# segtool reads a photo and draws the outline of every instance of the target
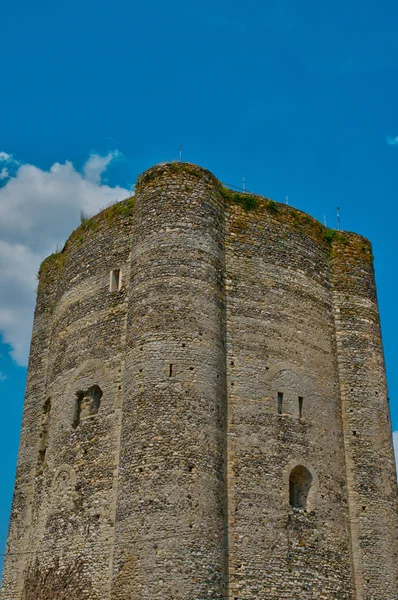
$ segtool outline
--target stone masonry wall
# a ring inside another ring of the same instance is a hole
[[[31,442],[27,450],[21,449],[28,457],[30,462],[28,495],[18,472],[13,511],[19,511],[20,494],[29,504],[29,510],[18,531],[13,526],[18,517],[13,519],[9,537],[10,552],[29,551],[6,565],[3,587],[4,598],[30,600],[75,597],[82,600],[96,600],[106,596],[112,565],[116,488],[121,416],[128,278],[133,203],[128,201],[108,210],[79,228],[68,242],[62,254],[47,259],[41,270],[37,310],[44,306],[48,324],[48,347],[41,372],[32,364],[39,347],[46,348],[41,339],[33,339],[29,378],[40,376],[40,393],[26,398],[25,412],[34,411],[29,433]],[[97,384],[102,392],[98,413],[74,426],[77,392],[86,390]],[[120,268],[125,278],[120,291],[109,292],[110,270]],[[47,446],[44,459],[40,453],[43,423],[46,419]],[[44,583],[45,575],[56,566],[56,577]],[[43,580],[39,591],[32,586],[32,576]],[[40,313],[36,313],[35,331],[43,319]],[[68,570],[75,574],[66,581],[64,575]],[[47,416],[43,406],[51,406]],[[82,563],[82,569],[74,568]]]
[[[370,242],[355,234],[346,234],[343,239],[334,241],[332,254],[333,288],[341,395],[343,406],[343,429],[346,451],[352,541],[357,600],[398,599],[398,522],[396,474],[392,442],[384,359],[382,346]]]
[[[397,600],[398,509],[394,457],[371,252],[368,242],[359,236],[328,230],[304,213],[266,199],[229,191],[208,171],[183,162],[155,166],[139,177],[135,196],[100,213],[73,232],[63,251],[47,259],[41,267],[18,464],[1,600],[299,600]]]
[[[351,562],[344,450],[341,426],[342,419],[335,345],[335,336],[329,262],[330,246],[318,224],[299,220],[306,218],[291,209],[262,202],[254,214],[237,206],[230,206],[227,222],[227,300],[229,425],[228,429],[230,598],[265,598],[269,600],[327,598],[338,600],[351,599]],[[308,512],[291,507],[289,501],[289,474],[298,465],[306,466],[313,478],[314,495]],[[283,394],[282,408],[278,410],[278,394]]]
[[[125,388],[127,392],[124,404],[117,519],[115,571],[112,600],[124,600],[129,597],[150,600],[180,598],[211,599],[224,598],[225,574],[225,514],[226,510],[225,467],[226,392],[225,385],[224,210],[211,175],[196,168],[182,174],[169,166],[156,167],[142,176],[137,185],[134,239],[131,265],[129,310],[127,331]]]
[[[43,403],[46,396],[45,389],[48,352],[50,335],[51,311],[55,298],[58,275],[58,262],[49,265],[48,261],[42,265],[41,278],[39,283],[30,351],[29,364],[17,468],[11,514],[6,556],[3,573],[2,590],[4,597],[10,600],[21,596],[23,585],[23,575],[26,564],[31,556],[29,543],[31,533],[32,507],[39,443],[37,431],[41,416]]]

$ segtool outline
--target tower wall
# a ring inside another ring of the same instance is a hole
[[[63,251],[47,259],[41,267],[19,457],[1,600],[147,600],[174,599],[395,600],[397,593],[397,491],[385,376],[371,255],[368,242],[357,235],[328,231],[314,219],[290,207],[228,190],[205,169],[183,163],[157,165],[138,178],[136,197],[115,205],[79,227],[70,237]]]
[[[335,239],[332,253],[333,287],[339,372],[343,414],[343,429],[346,454],[353,555],[356,587],[356,600],[369,600],[377,598],[389,600],[398,597],[398,514],[396,473],[392,441],[385,371],[371,249],[369,242],[356,234],[345,234]]]
[[[224,303],[224,207],[213,176],[202,169],[175,165],[160,165],[146,172],[138,181],[136,192],[135,228],[131,262],[129,308],[127,331],[125,389],[117,519],[115,568],[112,600],[124,600],[128,597],[150,600],[169,598],[224,598],[225,574],[225,413],[226,409]]]
[[[19,598],[23,588],[24,574],[24,569],[30,558],[30,539],[33,534],[32,525],[32,510],[39,443],[37,431],[41,416],[45,395],[48,352],[50,340],[51,314],[51,306],[55,300],[59,266],[57,262],[47,260],[41,267],[41,277],[38,288],[30,352],[28,373],[18,459],[7,544],[6,557],[3,570],[2,591],[4,598]]]
[[[229,425],[228,432],[230,598],[304,599],[321,598],[347,600],[351,598],[351,577],[350,540],[341,411],[329,262],[330,245],[325,238],[322,226],[305,215],[282,205],[259,200],[258,211],[245,211],[239,206],[230,206],[226,236]],[[312,496],[308,498],[307,512],[290,505],[289,477],[294,468],[304,466],[312,476]]]
[[[49,259],[41,270],[38,307],[45,306],[47,345],[38,340],[46,350],[40,371],[30,365],[29,374],[39,378],[40,388],[34,398],[34,420],[29,431],[32,441],[28,451],[31,465],[27,499],[31,507],[22,531],[26,541],[23,547],[27,553],[20,556],[19,581],[4,585],[4,598],[30,600],[70,597],[82,600],[101,600],[109,587],[112,562],[118,456],[121,414],[123,366],[128,285],[122,285],[120,291],[109,292],[110,271],[116,267],[126,274],[129,266],[131,226],[130,205],[125,203],[83,225],[69,240],[63,252]],[[77,394],[88,390],[93,386],[98,386],[102,395],[97,413],[92,415],[82,412],[80,422],[76,422]],[[18,550],[19,545],[11,528],[9,541],[12,554]],[[42,316],[40,311],[35,318],[35,330],[42,327]],[[38,342],[34,340],[31,354],[34,360]],[[14,571],[13,567],[7,558],[6,571]],[[31,397],[27,396],[26,409],[31,410]]]

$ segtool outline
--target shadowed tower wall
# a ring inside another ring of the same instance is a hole
[[[184,163],[157,165],[139,177],[135,198],[114,205],[82,225],[72,234],[63,251],[47,259],[42,266],[33,334],[19,458],[2,589],[2,600],[152,600],[257,599],[278,600],[395,600],[398,596],[397,565],[397,492],[386,383],[370,244],[358,235],[330,231],[301,211],[261,198],[229,191],[205,169]]]
[[[28,383],[8,543],[8,555],[5,563],[2,590],[4,599],[42,600],[74,598],[89,598],[93,600],[109,597],[111,563],[112,559],[121,416],[126,314],[127,282],[115,293],[109,290],[110,271],[116,265],[126,273],[130,262],[132,215],[132,201],[127,201],[110,209],[82,226],[70,237],[63,252],[49,257],[41,267],[37,303],[28,374]],[[78,393],[86,396],[92,386],[99,386],[102,395],[97,413],[90,415],[84,406],[77,423]]]

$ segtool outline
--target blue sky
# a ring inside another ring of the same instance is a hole
[[[373,242],[394,429],[398,431],[398,368],[395,347],[398,331],[394,300],[397,296],[396,253],[398,159],[398,4],[392,0],[317,2],[313,0],[184,1],[135,3],[122,0],[56,3],[15,0],[2,5],[2,58],[0,70],[0,274],[3,284],[0,294],[0,389],[3,417],[0,423],[2,466],[2,492],[0,496],[0,547],[4,548],[10,507],[22,409],[26,359],[34,303],[35,273],[42,257],[56,249],[79,222],[80,208],[92,213],[129,193],[138,174],[156,162],[178,158],[179,145],[183,145],[183,158],[209,168],[219,179],[239,186],[244,176],[247,188],[283,202],[288,194],[290,203],[323,221],[325,214],[328,226],[336,226],[336,205],[341,207],[342,227],[365,235]]]

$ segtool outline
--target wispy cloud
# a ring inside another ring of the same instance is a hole
[[[13,155],[10,154],[3,151],[0,151],[0,162],[9,163],[9,164],[12,163],[15,165],[21,164],[16,160]]]
[[[391,145],[392,146],[398,146],[398,136],[393,137],[387,136],[386,139],[387,144]]]
[[[91,154],[89,158],[85,164],[83,170],[85,179],[95,184],[99,184],[102,176],[104,172],[110,163],[121,154],[118,150],[108,153],[105,157],[97,154]]]
[[[5,167],[1,169],[0,174],[0,180],[5,179],[8,177],[9,177],[9,171]]]
[[[0,282],[0,332],[4,342],[10,345],[13,358],[20,364],[25,365],[27,360],[32,324],[35,296],[34,291],[37,286],[35,275],[39,269],[41,261],[57,247],[62,245],[67,237],[78,224],[81,210],[90,215],[118,199],[122,200],[130,195],[130,191],[120,187],[111,187],[104,184],[103,176],[111,161],[119,155],[119,151],[111,152],[105,156],[91,154],[80,173],[71,162],[54,163],[49,170],[43,170],[33,165],[20,163],[10,154],[0,151],[0,162],[4,162],[7,168],[7,176],[0,180]]]
[[[7,378],[7,377],[4,373],[0,371],[0,383],[6,380]]]

